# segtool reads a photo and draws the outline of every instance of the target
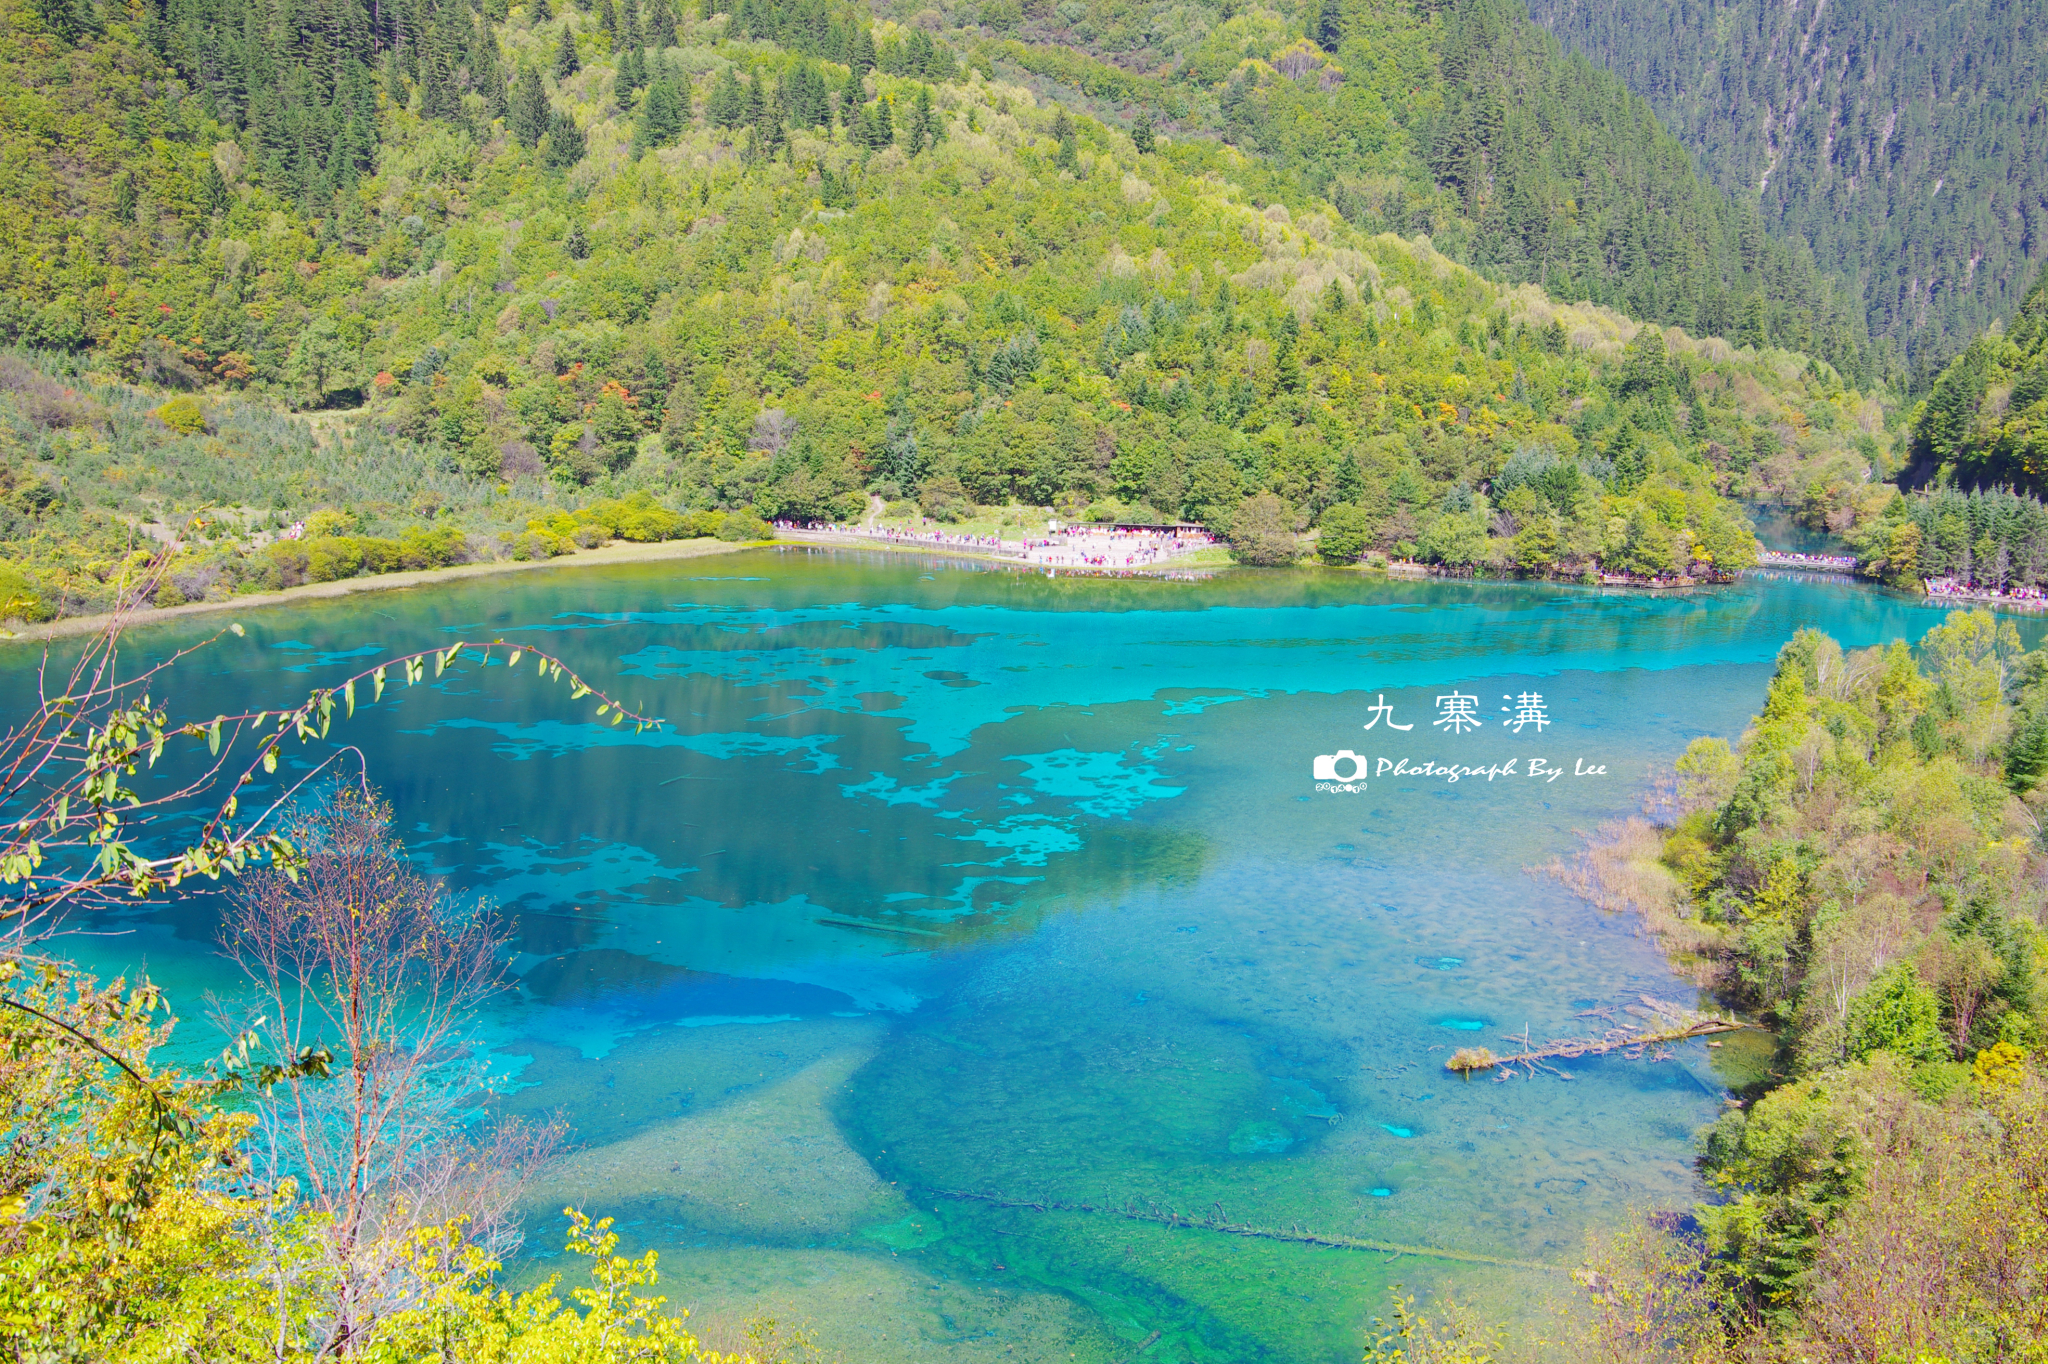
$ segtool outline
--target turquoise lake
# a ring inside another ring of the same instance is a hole
[[[170,689],[176,716],[280,704],[381,655],[497,634],[534,643],[669,725],[636,738],[531,675],[465,666],[362,711],[332,738],[359,746],[420,862],[506,916],[518,985],[476,1021],[518,1112],[564,1112],[577,1145],[536,1191],[525,1272],[550,1265],[564,1203],[617,1218],[631,1248],[660,1248],[664,1292],[718,1340],[755,1315],[811,1325],[825,1350],[851,1360],[1014,1358],[1147,1361],[1354,1360],[1390,1285],[1455,1290],[1502,1314],[1529,1313],[1598,1228],[1695,1198],[1691,1136],[1719,1111],[1742,1048],[1573,1063],[1570,1080],[1461,1081],[1441,1070],[1449,1048],[1573,1032],[1589,1007],[1696,997],[1627,920],[1597,913],[1536,869],[1640,805],[1648,778],[1702,733],[1736,737],[1760,703],[1775,653],[1799,626],[1818,626],[1851,647],[1920,636],[1942,612],[1857,586],[1777,580],[1671,595],[1505,584],[1396,583],[1321,572],[1224,574],[1207,581],[1054,579],[905,556],[780,549],[630,566],[540,571],[252,612]],[[74,952],[107,970],[142,966],[179,1001],[187,1046],[213,1052],[203,997],[237,988],[214,946],[214,905],[203,899],[97,918]],[[1150,1210],[1442,1250],[1474,1260],[1313,1247],[1059,1206]],[[1313,760],[1347,749],[1369,762],[1362,790],[1317,790]],[[153,654],[218,627],[218,619],[138,630],[130,654]],[[1470,696],[1481,727],[1454,735],[1433,723],[1447,695]],[[0,664],[17,707],[32,657],[17,646]],[[1426,766],[1506,767],[1513,773],[1448,781]],[[1507,725],[1539,695],[1545,725]]]

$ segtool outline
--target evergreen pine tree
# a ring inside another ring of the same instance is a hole
[[[746,118],[746,94],[736,77],[733,66],[727,65],[714,81],[706,103],[706,115],[711,125],[728,129],[739,125]]]
[[[507,123],[508,129],[520,144],[529,148],[538,146],[548,127],[550,109],[541,76],[536,67],[528,66],[522,69],[514,84]]]
[[[858,69],[851,69],[839,93],[838,112],[841,123],[849,129],[854,128],[859,112],[867,97],[861,74]]]
[[[829,127],[831,120],[830,102],[823,74],[815,64],[807,59],[800,65],[792,83],[794,87],[791,116],[793,126],[809,128]]]
[[[529,0],[527,8],[527,16],[529,27],[534,27],[552,20],[553,14],[549,0]]]
[[[472,86],[486,101],[487,117],[494,120],[505,117],[509,110],[506,84],[500,63],[496,38],[489,20],[479,16],[469,64]]]
[[[909,125],[908,150],[913,157],[939,140],[941,126],[934,109],[931,93],[928,87],[920,86],[914,102]]]
[[[1365,493],[1365,484],[1356,457],[1348,450],[1341,459],[1335,472],[1332,488],[1334,500],[1339,503],[1358,503]]]
[[[1058,110],[1051,132],[1059,145],[1054,159],[1056,167],[1071,172],[1078,172],[1078,162],[1075,125],[1062,105]]]
[[[643,32],[641,18],[637,0],[623,0],[621,11],[621,36],[626,43],[632,46],[640,46],[643,41]]]
[[[677,45],[678,38],[675,12],[668,0],[650,0],[644,15],[645,43],[649,47],[660,50]]]
[[[35,0],[31,6],[44,28],[64,43],[76,43],[89,29],[92,17],[91,6],[75,0]]]
[[[1630,493],[1642,484],[1648,473],[1648,459],[1637,434],[1632,426],[1624,424],[1607,453],[1613,464],[1609,481],[1611,490],[1618,494]]]
[[[849,54],[848,63],[856,76],[863,76],[877,66],[877,56],[871,30],[863,23],[857,30],[852,50]]]
[[[606,34],[616,37],[618,33],[618,21],[612,0],[600,0],[597,12],[598,24]]]
[[[1343,39],[1343,20],[1340,0],[1322,0],[1315,31],[1317,42],[1327,52],[1335,53]]]
[[[880,96],[873,102],[861,107],[856,124],[850,125],[850,137],[856,144],[877,151],[892,144],[894,140],[894,125],[889,98]]]
[[[558,83],[575,75],[580,69],[580,61],[573,29],[565,27],[555,55],[553,74]]]
[[[569,113],[557,110],[551,116],[545,139],[544,165],[549,169],[566,170],[580,161],[586,150],[586,138]]]
[[[671,144],[679,137],[689,118],[688,88],[664,66],[651,80],[635,132],[635,154]]]
[[[199,199],[209,214],[225,212],[231,200],[229,188],[215,161],[210,156],[205,160],[199,179]],[[124,176],[123,183],[127,188],[128,204],[127,218],[132,219],[134,212],[135,191],[132,176]]]
[[[1154,127],[1151,117],[1149,113],[1142,114],[1132,129],[1131,135],[1134,147],[1140,154],[1150,154],[1155,151],[1156,141]]]
[[[400,32],[396,45],[402,70],[407,80],[416,85],[420,83],[419,57],[428,29],[428,16],[425,0],[394,0],[394,22]]]
[[[1766,305],[1762,294],[1752,294],[1745,300],[1740,313],[1737,336],[1740,345],[1762,348],[1769,340]]]

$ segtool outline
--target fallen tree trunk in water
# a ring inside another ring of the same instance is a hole
[[[1556,1273],[1563,1270],[1558,1265],[1431,1247],[1312,1232],[1298,1226],[1283,1230],[1227,1222],[1219,1203],[1208,1217],[1193,1216],[1154,1204],[1099,1205],[1031,1199],[1012,1199],[996,1193],[932,1189],[932,1195],[955,1201],[982,1203],[1000,1208],[1041,1212],[1103,1213],[1133,1221],[1148,1222],[1176,1229],[1203,1230],[1228,1235],[1322,1247],[1373,1251],[1390,1255],[1404,1255]]]
[[[1546,1062],[1623,1052],[1631,1059],[1641,1059],[1648,1049],[1658,1049],[1652,1060],[1668,1058],[1670,1044],[1756,1026],[1725,1017],[1707,1014],[1642,994],[1640,1007],[1628,1005],[1627,1012],[1649,1021],[1649,1026],[1613,1027],[1598,1035],[1553,1040],[1539,1045],[1531,1043],[1527,1030],[1518,1038],[1510,1035],[1508,1040],[1521,1042],[1523,1050],[1500,1057],[1485,1047],[1459,1049],[1445,1062],[1445,1068],[1469,1077],[1473,1072],[1499,1068],[1502,1072],[1496,1079],[1507,1079],[1515,1068],[1544,1069],[1566,1080],[1571,1076]],[[1614,1019],[1611,1009],[1584,1012],[1579,1017]]]

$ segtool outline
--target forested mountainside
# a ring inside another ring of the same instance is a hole
[[[1751,207],[1700,182],[1682,149],[1618,80],[1567,56],[1505,0],[1461,0],[1448,7],[1391,0],[1346,0],[1297,14],[1232,5],[1006,0],[953,7],[746,3],[721,16],[710,0],[591,5],[578,56],[667,50],[677,30],[762,42],[842,68],[882,61],[886,75],[920,74],[919,34],[947,69],[1022,78],[1130,127],[1225,139],[1252,158],[1229,171],[1260,202],[1329,199],[1366,232],[1431,233],[1438,249],[1510,282],[1535,281],[1562,301],[1588,300],[1690,331],[1810,352],[1860,381],[1869,378],[1860,313],[1799,249],[1772,239]],[[424,119],[470,126],[495,117],[514,133],[509,34],[532,32],[533,14],[502,5],[311,3],[259,15],[215,1],[9,0],[3,65],[15,127],[4,221],[14,244],[0,268],[10,295],[0,332],[36,344],[147,344],[155,293],[134,279],[190,263],[131,229],[141,215],[192,222],[225,208],[228,187],[257,182],[280,199],[293,228],[360,251],[388,227],[354,188],[375,166],[382,134],[377,111],[398,79]],[[113,252],[131,272],[123,293],[87,308],[78,257]],[[636,107],[651,81],[629,70],[618,108]],[[521,61],[551,68],[559,53],[522,51]],[[178,355],[157,346],[150,362],[175,372]],[[812,97],[834,107],[844,90],[818,88]]]
[[[2043,269],[2010,321],[1977,338],[1941,372],[1927,398],[1912,413],[1909,477],[1916,482],[1935,478],[1967,488],[2006,486],[2041,492],[2048,484],[2048,268]]]
[[[1618,78],[1564,52],[1508,0],[1335,0],[1293,8],[1244,7],[1229,0],[1072,0],[929,7],[900,0],[893,13],[904,22],[937,23],[964,52],[1037,75],[1042,89],[1095,97],[1104,115],[1218,136],[1258,159],[1247,186],[1261,192],[1326,197],[1367,231],[1429,232],[1439,250],[1509,282],[1535,281],[1559,299],[1592,300],[1659,324],[1809,351],[1864,381],[1870,374],[1860,303],[1820,272],[1800,246],[1777,241],[1747,199],[1720,193],[1697,178],[1690,156]]]
[[[184,597],[414,562],[439,527],[438,556],[565,551],[586,526],[560,514],[637,494],[675,509],[844,519],[876,493],[952,516],[971,503],[1202,519],[1225,530],[1246,498],[1270,493],[1296,530],[1344,505],[1347,542],[1472,570],[1659,573],[1742,563],[1752,542],[1718,495],[1791,496],[1817,478],[1852,485],[1893,465],[1879,407],[1825,361],[1768,347],[1744,350],[1486,280],[1394,228],[1433,190],[1373,200],[1366,159],[1332,162],[1330,188],[1359,224],[1309,194],[1305,153],[1256,157],[1128,112],[1130,129],[1073,113],[1002,77],[1035,51],[811,4],[707,17],[655,0],[579,8],[331,5],[235,17],[189,0],[116,18],[74,0],[2,0],[10,189],[0,267],[11,335],[41,352],[1,372],[10,596],[62,611],[103,604],[139,528],[179,548]],[[1202,34],[1181,68],[1196,71],[1236,40],[1269,53],[1166,83],[1270,132],[1337,109],[1393,108],[1368,82],[1284,74],[1287,50],[1330,60],[1272,16],[1240,16]],[[1328,37],[1391,94],[1402,51],[1427,65],[1442,34],[1485,17],[1385,11],[1385,40],[1362,29]],[[316,511],[325,557],[256,555],[265,532]],[[310,425],[274,408],[319,409]]]
[[[1532,16],[1568,47],[1623,77],[1698,156],[1716,183],[1732,197],[1759,196],[1764,219],[1782,238],[1803,238],[1826,268],[1838,268],[1863,300],[1870,334],[1902,348],[1924,380],[1995,319],[2010,315],[2048,249],[2048,10],[2025,0],[1810,0],[1789,4],[1750,0],[1529,0]]]

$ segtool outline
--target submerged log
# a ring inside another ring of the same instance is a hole
[[[1440,1248],[1316,1232],[1296,1225],[1281,1229],[1229,1222],[1224,1218],[1220,1204],[1214,1204],[1212,1215],[1205,1218],[1148,1202],[1143,1208],[1130,1201],[1117,1205],[1106,1200],[1103,1204],[1009,1197],[999,1193],[964,1190],[931,1189],[930,1194],[943,1199],[1039,1213],[1094,1213],[1181,1230],[1190,1230],[1324,1248],[1371,1251],[1390,1256],[1411,1256],[1554,1273],[1562,1272],[1561,1265]]]
[[[1557,1039],[1534,1045],[1527,1030],[1518,1037],[1509,1034],[1508,1041],[1520,1043],[1521,1050],[1497,1057],[1488,1047],[1460,1048],[1445,1062],[1445,1068],[1469,1077],[1473,1072],[1498,1069],[1504,1072],[1495,1078],[1506,1079],[1515,1067],[1527,1067],[1532,1074],[1539,1067],[1568,1080],[1569,1074],[1546,1063],[1621,1052],[1636,1060],[1655,1049],[1652,1059],[1664,1059],[1671,1044],[1756,1026],[1727,1017],[1704,1013],[1645,995],[1639,996],[1640,1006],[1628,1006],[1626,1012],[1646,1020],[1647,1026],[1616,1026],[1595,1035]],[[1612,1010],[1602,1009],[1579,1015],[1613,1020]]]

